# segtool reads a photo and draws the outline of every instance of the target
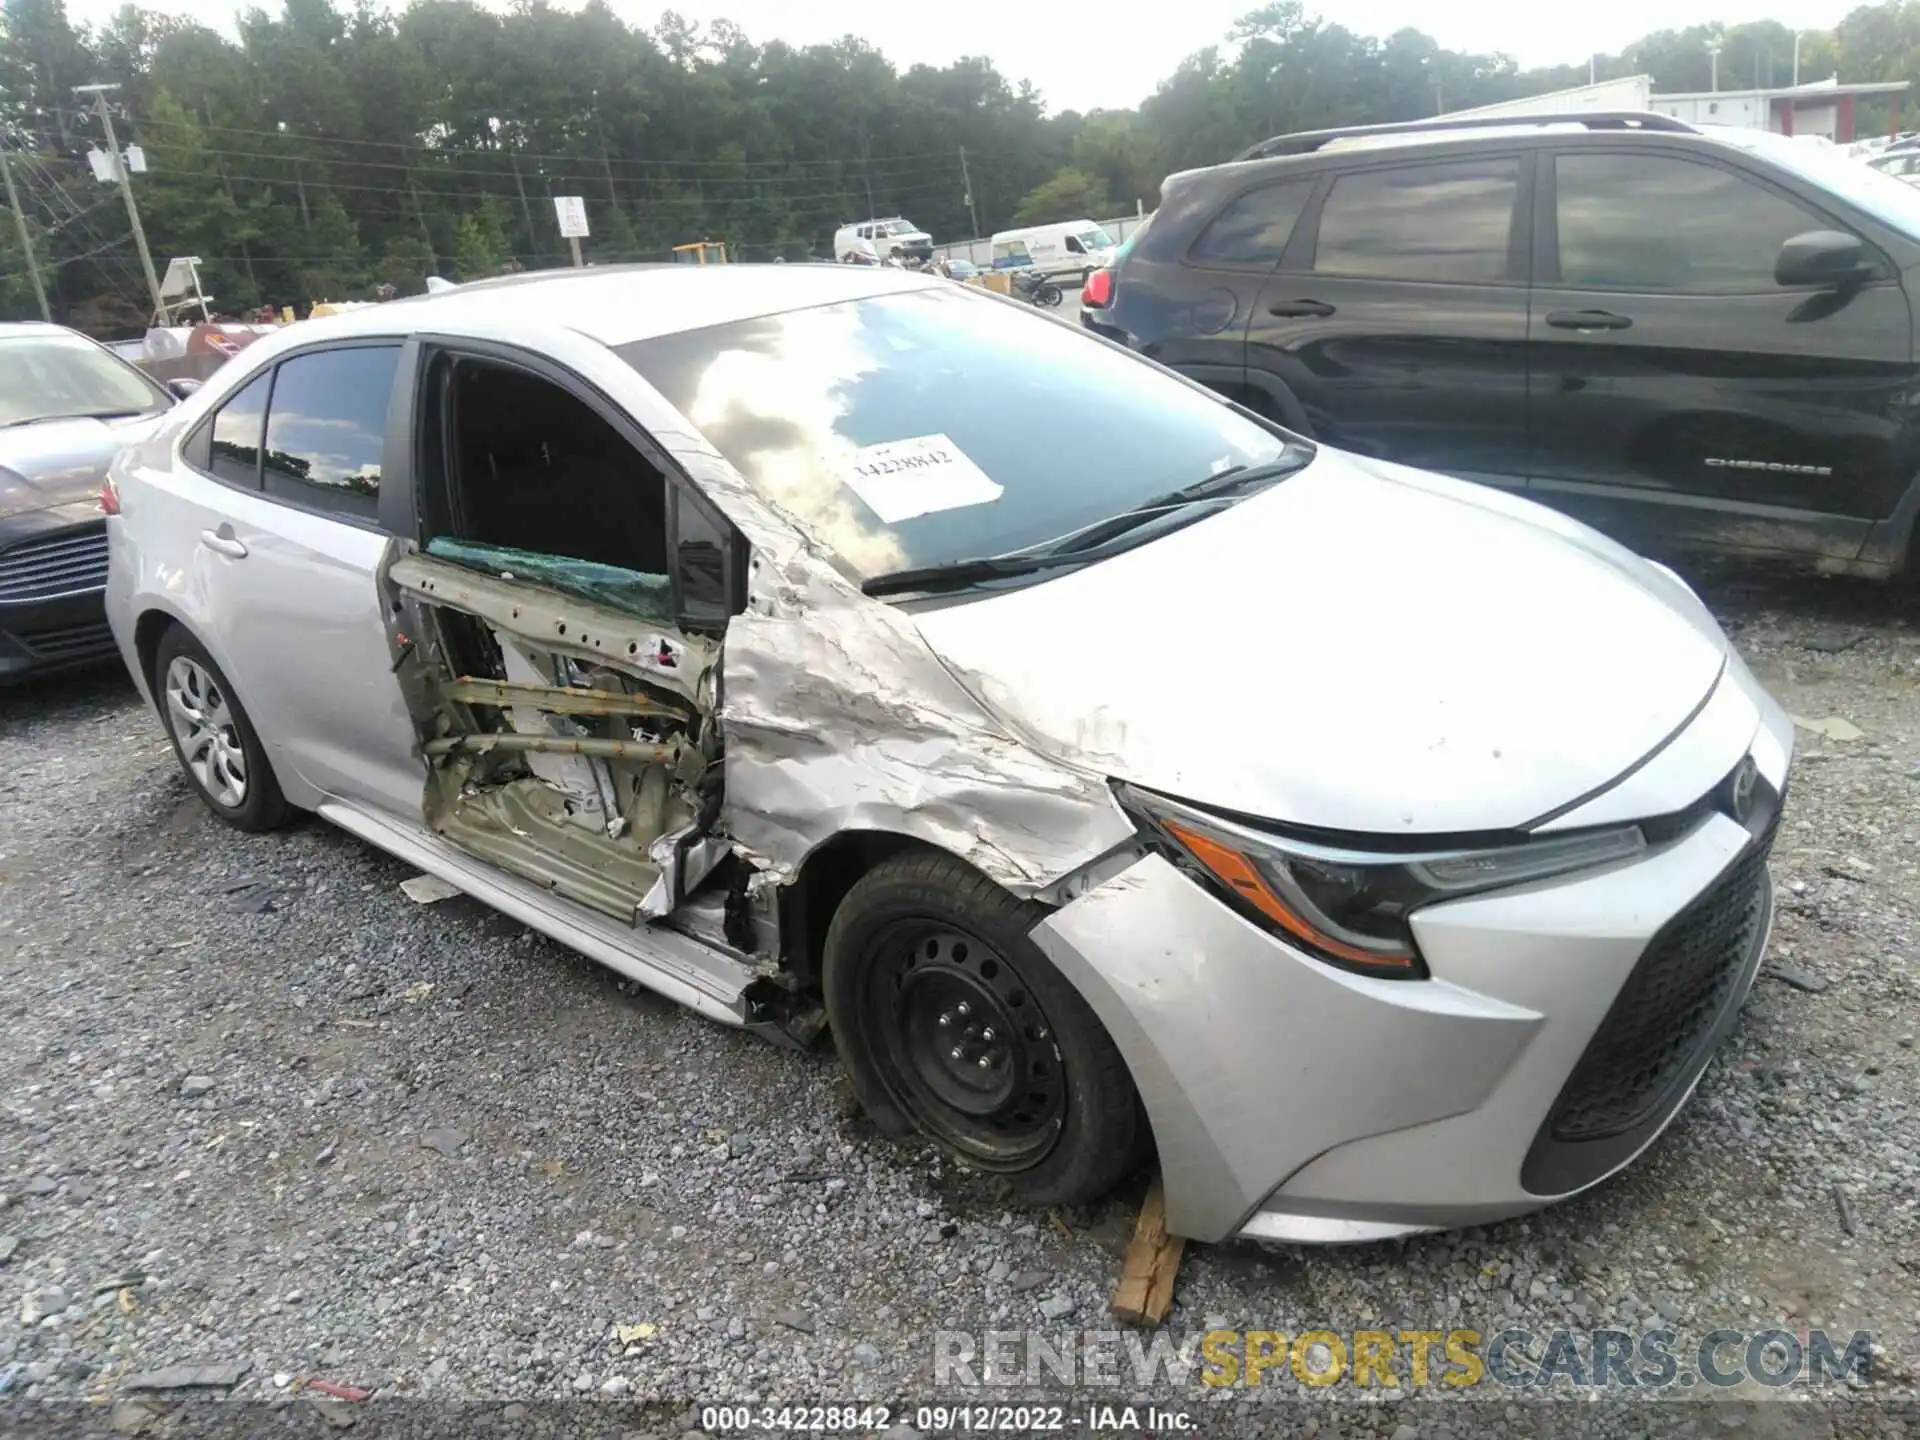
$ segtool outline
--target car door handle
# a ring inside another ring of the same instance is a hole
[[[1289,318],[1324,318],[1334,314],[1337,307],[1310,298],[1284,301],[1275,301],[1268,306],[1268,313],[1274,316]]]
[[[201,544],[216,553],[235,559],[243,558],[248,555],[248,547],[228,530],[221,532],[210,530],[202,530],[200,537]]]
[[[1628,317],[1600,310],[1553,311],[1546,316],[1546,322],[1550,327],[1583,331],[1614,330],[1624,330],[1632,325],[1632,320]]]

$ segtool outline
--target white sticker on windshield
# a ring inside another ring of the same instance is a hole
[[[890,525],[932,513],[991,503],[999,499],[1005,491],[943,433],[877,444],[829,459],[840,477],[881,521]]]

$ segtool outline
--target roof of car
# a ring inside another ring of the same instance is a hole
[[[701,266],[662,263],[541,271],[475,282],[438,293],[372,306],[306,323],[314,334],[392,333],[399,322],[408,330],[461,329],[469,322],[529,321],[582,333],[610,346],[771,314],[885,294],[928,289],[946,284],[940,278],[892,268],[837,265],[732,264]]]
[[[1435,143],[1497,137],[1505,139],[1517,133],[1554,131],[1698,133],[1695,127],[1668,115],[1642,111],[1612,112],[1550,112],[1488,115],[1473,113],[1386,124],[1352,126],[1277,135],[1253,145],[1233,158],[1239,162],[1312,154],[1324,149],[1379,144]]]
[[[13,322],[0,322],[0,339],[16,339],[55,335],[69,337],[81,333],[64,326],[40,321],[17,321]]]

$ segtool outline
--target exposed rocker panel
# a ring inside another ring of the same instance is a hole
[[[745,990],[758,976],[749,968],[690,939],[656,928],[630,931],[570,901],[476,863],[452,846],[336,801],[320,804],[317,814],[342,829],[454,885],[466,893],[650,989],[719,1023],[737,1027],[745,1024]]]

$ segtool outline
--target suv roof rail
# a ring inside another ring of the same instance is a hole
[[[1609,112],[1516,114],[1489,116],[1436,117],[1419,121],[1337,128],[1275,136],[1258,143],[1233,158],[1235,162],[1314,153],[1333,141],[1371,137],[1557,125],[1580,125],[1591,130],[1636,130],[1699,134],[1697,128],[1674,117],[1639,111]]]

